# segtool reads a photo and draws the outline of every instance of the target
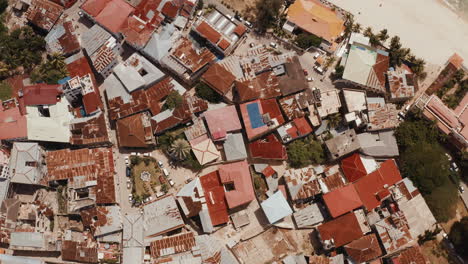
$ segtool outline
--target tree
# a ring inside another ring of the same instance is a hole
[[[258,1],[256,6],[257,12],[256,11],[257,17],[257,25],[258,29],[261,33],[266,32],[267,29],[272,27],[275,23],[276,22],[278,17],[279,17],[279,9],[281,8],[282,2],[281,0],[262,0]]]
[[[169,189],[167,184],[165,183],[164,182],[161,186],[161,192],[166,193],[168,190]]]
[[[449,233],[449,238],[450,240],[453,244],[455,248],[456,252],[464,257],[468,257],[468,244],[466,240],[468,236],[468,216],[464,216],[459,222],[455,222],[451,228],[451,229]]]
[[[329,121],[328,126],[332,128],[334,128],[340,125],[342,121],[342,117],[340,113],[337,113],[330,115],[328,118]]]
[[[34,70],[31,75],[32,82],[44,82],[50,84],[57,84],[59,80],[60,80],[68,76],[68,72],[66,67],[65,58],[62,54],[58,53],[54,53],[47,56],[47,60]]]
[[[218,93],[216,92],[203,82],[199,82],[195,87],[196,95],[201,98],[211,103],[218,103],[222,102],[222,96]]]
[[[377,36],[379,40],[383,43],[389,38],[388,32],[387,29],[382,29]]]
[[[163,107],[165,109],[173,109],[179,107],[183,102],[183,97],[176,91],[172,91],[167,97],[165,103]]]
[[[302,33],[297,36],[295,41],[296,43],[300,48],[307,49],[313,46],[313,47],[317,47],[322,43],[322,39],[312,34],[304,33]]]
[[[456,71],[453,77],[457,82],[457,83],[461,83],[461,82],[464,78],[465,77],[465,73],[463,69],[460,69]]]
[[[363,33],[363,35],[370,38],[370,37],[374,35],[372,31],[372,28],[371,27],[367,27]]]
[[[390,51],[395,50],[397,50],[401,48],[402,46],[400,42],[400,38],[397,36],[395,36],[391,38],[390,46],[389,49]]]
[[[303,139],[299,139],[294,141],[287,146],[288,160],[291,167],[298,168],[307,166],[313,164],[320,164],[324,162],[325,158],[325,154],[322,146],[320,142],[316,141],[310,136]]]
[[[362,27],[359,23],[355,23],[352,28],[352,31],[356,33],[360,33],[361,29],[362,31]]]
[[[4,101],[5,100],[10,99],[12,95],[12,88],[9,83],[5,81],[1,81],[0,84],[0,100]]]
[[[420,142],[435,142],[439,139],[440,135],[436,128],[434,123],[429,121],[424,120],[416,119],[418,117],[413,117],[414,114],[410,113],[408,117],[410,120],[404,122],[396,129],[395,134],[397,141],[399,149],[403,152],[408,148],[414,146]],[[413,118],[417,120],[411,120],[413,119]]]
[[[171,145],[170,149],[169,147],[169,152],[177,159],[182,160],[186,159],[189,154],[191,149],[189,143],[184,139],[176,139]]]
[[[7,9],[8,5],[8,0],[0,0],[0,14],[1,14]]]
[[[203,9],[204,4],[203,0],[199,0],[197,4],[197,10],[199,10]]]
[[[344,66],[337,64],[337,66],[335,68],[335,72],[332,73],[331,77],[334,79],[341,79],[343,75],[344,71]]]
[[[436,236],[443,230],[438,226],[433,230],[425,230],[424,234],[418,236],[418,243],[419,245],[423,245],[426,242],[431,241],[436,239]]]

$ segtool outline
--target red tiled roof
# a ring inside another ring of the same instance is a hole
[[[367,235],[356,240],[344,246],[345,250],[350,257],[357,263],[362,263],[367,262],[376,258],[382,255],[382,251],[379,245],[378,239],[374,233]]]
[[[262,172],[262,173],[265,177],[269,177],[273,176],[276,172],[271,166],[272,165],[268,165]]]
[[[94,92],[92,92],[84,95],[83,94],[82,100],[85,112],[88,114],[90,114],[102,108],[102,103],[100,99],[99,95]]]
[[[376,75],[381,86],[385,86],[386,79],[386,75],[384,74],[388,71],[389,65],[389,56],[383,55],[379,53],[377,53],[376,63],[373,65],[373,69]]]
[[[74,26],[73,22],[69,21],[63,22],[63,26],[65,30],[65,34],[62,35],[58,40],[59,43],[62,48],[62,53],[67,54],[72,53],[79,50],[81,46],[78,40],[77,34],[75,32]]]
[[[35,105],[52,105],[57,103],[60,99],[57,98],[62,94],[61,85],[50,85],[42,83],[43,84],[39,84],[23,87],[23,93],[24,105],[28,106]]]
[[[226,164],[219,165],[219,174],[222,184],[233,183],[235,189],[230,191],[225,191],[226,200],[230,209],[246,204],[255,199],[255,195],[252,182],[249,165],[245,160],[243,161]]]
[[[185,233],[171,236],[167,237],[151,242],[150,247],[151,256],[154,258],[158,258],[166,255],[166,252],[171,252],[171,254],[176,254],[192,250],[192,248],[196,246],[196,243],[194,233],[190,232],[191,233]]]
[[[47,31],[50,31],[63,12],[64,8],[57,4],[47,0],[32,0],[31,4],[25,14],[29,22],[30,22],[38,27]]]
[[[70,143],[73,145],[86,145],[106,143],[110,142],[108,135],[107,127],[105,118],[102,112],[98,115],[95,115],[90,119],[84,122],[75,122],[70,125],[71,136]]]
[[[0,109],[0,140],[5,140],[19,138],[27,138],[27,122],[26,117],[21,114],[19,106],[7,109]],[[1,105],[0,103],[0,107],[3,108]]]
[[[106,6],[111,0],[87,0],[81,7],[81,9],[90,15],[94,17],[98,15]]]
[[[243,120],[246,133],[249,140],[251,140],[274,129],[279,125],[282,125],[285,121],[281,111],[275,98],[264,100],[258,100],[246,103],[240,105],[240,108]],[[250,115],[247,109],[248,105],[257,104],[258,106],[260,117],[258,117],[263,119],[267,114],[271,120],[276,120],[275,125],[273,126],[268,126],[265,124],[261,126],[254,128],[250,119]]]
[[[269,159],[287,160],[287,154],[286,147],[278,140],[274,134],[270,134],[264,138],[256,140],[256,141],[249,143],[249,147],[252,158]]]
[[[362,206],[363,204],[354,186],[352,185],[347,185],[347,186],[340,188],[328,193],[324,194],[323,197],[325,203],[332,217],[336,218],[337,217],[353,210]]]
[[[177,18],[176,17],[178,13],[179,7],[174,2],[170,1],[168,2],[166,2],[166,3],[163,7],[161,11],[162,14],[171,19]]]
[[[360,154],[356,153],[342,160],[341,165],[341,167],[346,178],[351,183],[367,175],[367,172],[361,159],[361,158]]]
[[[240,38],[246,31],[246,27],[244,25],[240,24],[234,29],[233,33],[238,35]]]
[[[196,29],[196,30],[201,36],[205,38],[209,41],[214,44],[218,43],[221,37],[221,34],[204,21],[200,23]]]
[[[454,68],[460,69],[462,67],[464,59],[456,53],[455,53],[449,58],[448,62],[454,66],[456,67]]]
[[[229,41],[227,41],[227,40],[223,38],[218,44],[218,48],[219,46],[223,51],[227,49],[230,45]]]
[[[195,73],[201,69],[209,63],[215,60],[216,56],[207,48],[195,49],[192,41],[187,38],[181,38],[180,42],[174,49],[172,53],[172,57],[174,58],[182,64],[188,69],[189,69],[191,73]]]
[[[221,139],[215,135],[219,135],[225,137],[226,133],[241,130],[242,128],[236,108],[233,104],[225,107],[211,110],[204,112],[203,115],[206,121],[207,125],[214,140]]]
[[[313,131],[312,127],[310,126],[305,117],[301,117],[303,118],[294,119],[291,123],[291,127],[290,128],[286,130],[287,134],[293,139],[303,137],[309,134]]]
[[[123,0],[87,0],[81,7],[84,11],[93,17],[99,23],[110,31],[114,33],[118,33],[120,28],[124,25],[128,18],[131,13],[133,13],[134,9],[132,6]]]
[[[320,235],[322,241],[333,239],[335,247],[337,248],[355,240],[363,236],[362,230],[355,214],[353,213],[349,213],[344,215],[318,226],[318,231]]]
[[[120,147],[129,147],[144,148],[148,147],[154,143],[154,138],[152,132],[151,124],[149,118],[145,112],[126,117],[122,119],[117,120],[116,127],[117,136]],[[147,123],[147,126],[144,125]]]
[[[218,173],[218,171],[215,171],[200,177],[200,182],[203,189],[205,195],[209,213],[211,220],[213,226],[220,225],[228,222],[229,220],[225,198],[225,194],[223,185],[221,183]]]
[[[78,57],[77,59],[67,64],[67,70],[69,74],[70,77],[73,78],[77,76],[80,77],[90,74],[95,88],[95,93],[99,94],[98,86],[92,69],[86,57],[81,53],[80,53],[76,55],[73,55]]]
[[[371,173],[354,183],[354,185],[364,205],[369,211],[379,206],[381,203],[380,197],[378,197],[379,192],[382,195],[381,191],[392,185],[396,183],[402,179],[398,169],[394,160],[388,160],[383,163],[379,169]]]
[[[224,68],[224,67],[216,63],[209,67],[207,71],[202,75],[202,80],[212,88],[216,91],[222,95],[224,95],[229,92],[233,85],[235,80],[235,76]]]
[[[416,246],[411,247],[406,249],[399,254],[401,255],[392,258],[392,262],[395,264],[429,264],[430,262],[426,260],[426,258],[422,252],[420,247],[416,245]]]
[[[98,259],[97,246],[92,247],[88,246],[87,242],[64,241],[63,242],[61,251],[62,259],[68,261],[75,261],[89,263],[97,263]]]

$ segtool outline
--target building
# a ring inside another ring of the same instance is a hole
[[[59,244],[56,239],[55,235],[50,232],[12,232],[10,240],[9,249],[21,252],[47,252],[45,251],[54,252],[59,252],[60,248]]]
[[[415,104],[423,111],[423,116],[430,120],[436,120],[437,128],[444,134],[449,136],[449,140],[459,149],[463,150],[468,148],[468,95],[465,95],[459,105],[453,110],[447,107],[442,101],[442,100],[435,95],[430,96],[422,95]]]
[[[320,102],[317,103],[316,106],[317,111],[320,118],[324,118],[332,114],[339,113],[341,107],[341,103],[339,95],[339,91],[336,89],[326,91],[322,91],[320,95]]]
[[[319,233],[319,236],[325,249],[338,248],[364,236],[365,234],[371,232],[370,228],[367,223],[364,212],[361,210],[356,210],[358,211],[351,212],[332,220],[319,225],[317,229]]]
[[[111,143],[109,137],[109,128],[106,121],[103,111],[98,111],[95,115],[87,117],[77,118],[73,119],[70,123],[70,129],[71,133],[70,144],[75,145],[93,145],[97,146],[104,145],[110,145]]]
[[[287,160],[287,154],[286,147],[277,138],[273,133],[265,137],[254,141],[248,144],[249,149],[251,157],[256,159],[279,160]]]
[[[287,119],[290,120],[307,116],[313,127],[320,125],[320,118],[316,109],[315,104],[320,102],[320,97],[321,95],[319,89],[306,89],[305,91],[292,95],[279,99],[280,106]]]
[[[146,112],[143,112],[130,116],[117,120],[116,125],[117,138],[119,143],[119,147],[140,148],[146,148],[156,144],[156,142],[152,131],[150,115]]]
[[[293,217],[297,227],[300,228],[312,228],[317,225],[323,222],[324,220],[324,216],[318,203],[313,203],[309,205],[308,205],[304,208],[299,209],[294,212]]]
[[[192,148],[192,151],[200,164],[203,165],[218,160],[221,156],[221,154],[211,139],[206,134],[194,139],[190,140],[189,142]]]
[[[306,79],[302,66],[300,63],[298,56],[293,56],[292,58],[287,60],[287,62],[281,65],[276,66],[273,70],[279,79],[279,87],[282,95],[287,96],[304,90],[308,88],[309,86]]]
[[[246,159],[248,158],[247,152],[242,133],[229,133],[231,134],[227,134],[226,139],[223,144],[224,154],[225,160],[228,161],[234,161]]]
[[[344,62],[345,68],[343,75],[343,79],[348,81],[365,89],[376,93],[385,94],[386,92],[385,86],[386,78],[385,74],[389,68],[389,54],[386,52],[372,47],[357,43],[352,44],[346,57]]]
[[[270,224],[274,224],[293,213],[293,211],[289,205],[285,197],[281,191],[278,191],[260,204]]]
[[[382,243],[387,254],[391,254],[405,247],[410,243],[415,243],[410,233],[408,224],[406,218],[402,212],[398,211],[383,219],[375,223],[375,227]]]
[[[388,84],[389,82],[390,100],[393,101],[405,101],[413,97],[416,91],[416,79],[410,70],[403,67],[401,69],[391,70],[387,72]]]
[[[26,17],[29,23],[38,28],[44,31],[49,32],[55,24],[65,9],[59,5],[47,0],[31,0],[29,7],[25,14]]]
[[[62,181],[66,180],[68,182],[69,212],[72,212],[81,208],[96,204],[112,204],[116,203],[114,179],[114,160],[111,148],[95,148],[91,149],[85,148],[73,150],[69,149],[56,150],[47,152],[46,161],[48,173],[46,178],[44,178],[44,182],[57,181]]]
[[[147,58],[156,63],[162,64],[162,60],[165,56],[169,56],[170,52],[173,48],[178,39],[182,37],[182,33],[173,23],[169,23],[171,24],[162,25],[160,29],[157,32],[153,33],[150,39],[145,46],[141,51]]]
[[[398,112],[397,108],[395,104],[385,103],[384,99],[379,97],[375,98],[373,97],[369,97],[367,103],[368,101],[368,117],[369,121],[367,125],[367,130],[370,131],[388,130],[393,129],[397,127],[399,123],[398,118]]]
[[[69,56],[75,53],[79,52],[81,47],[79,42],[77,33],[75,32],[74,23],[70,20],[65,20],[56,24],[47,35],[44,39],[46,43],[46,49],[48,53],[60,53],[66,56]]]
[[[397,142],[393,131],[391,130],[389,131],[383,131],[368,133],[361,133],[357,135],[357,137],[361,146],[360,151],[362,154],[376,158],[376,159],[398,157],[399,153]]]
[[[283,26],[284,30],[291,33],[297,28],[314,35],[323,39],[323,44],[328,50],[332,52],[336,49],[336,45],[335,41],[342,36],[345,28],[343,19],[339,14],[337,10],[332,8],[317,0],[297,0],[288,8],[287,13],[286,22]]]
[[[277,99],[268,99],[266,100],[256,100],[251,102],[245,103],[240,105],[240,108],[245,130],[249,141],[259,137],[273,130],[285,122],[276,100]]]
[[[429,264],[430,262],[425,256],[422,252],[421,248],[417,245],[413,246],[405,249],[398,253],[398,255],[387,258],[391,261],[390,264]]]
[[[335,218],[352,211],[362,206],[363,204],[354,185],[351,184],[327,193],[323,195],[323,199],[332,217]]]
[[[228,207],[231,209],[250,203],[251,201],[255,199],[255,195],[249,167],[249,165],[246,160],[232,163],[228,163],[224,164],[218,166],[220,180],[224,187],[225,191],[225,195]]]
[[[313,130],[309,123],[308,122],[305,117],[295,119],[290,122],[285,124],[286,125],[280,126],[277,130],[279,136],[282,140],[283,143],[288,143],[296,139],[302,138],[310,134]]]
[[[355,153],[348,157],[344,158],[341,162],[341,167],[344,174],[347,180],[351,183],[356,181],[374,171],[378,168],[376,161],[372,158],[361,155],[357,153]]]
[[[122,243],[123,251],[122,262],[125,263],[139,263],[143,261],[144,255],[145,242],[144,239],[143,216],[139,211],[134,213],[122,215],[123,223],[123,230]]]
[[[144,233],[145,237],[155,237],[183,227],[184,226],[184,222],[177,206],[175,199],[172,195],[167,195],[154,201],[146,204],[143,208],[144,222],[143,224],[144,228]]]
[[[242,128],[237,111],[235,105],[225,106],[226,107],[210,110],[203,113],[203,116],[207,124],[211,137],[215,141],[226,140],[228,133],[239,132]]]
[[[374,233],[370,234],[362,237],[344,246],[345,251],[350,258],[357,263],[365,263],[375,259],[382,255],[382,251],[379,244],[377,237]]]
[[[81,43],[82,47],[85,51],[91,62],[94,68],[104,79],[112,73],[112,69],[118,64],[118,55],[122,52],[120,44],[117,39],[101,27],[99,25],[95,24],[88,30],[84,32],[81,36]],[[93,1],[89,0],[84,5],[91,1]],[[120,1],[124,2],[121,0],[116,0]]]
[[[339,135],[333,138],[326,141],[325,144],[332,159],[334,160],[344,156],[353,152],[360,148],[360,144],[357,138],[356,133],[354,129],[350,129]]]
[[[59,102],[61,98],[62,92],[61,85],[51,85],[43,83],[39,83],[41,84],[37,84],[25,86],[19,92],[19,102],[21,107],[30,106],[53,105]]]
[[[180,254],[189,251],[196,251],[198,248],[196,244],[195,235],[192,231],[187,233],[185,233],[169,236],[164,238],[160,238],[156,240],[151,242],[150,247],[151,258],[156,259],[162,257],[166,257],[171,255]]]
[[[214,8],[206,17],[202,16],[193,24],[192,31],[196,33],[201,37],[207,40],[207,41],[218,53],[225,55],[230,54],[237,46],[247,29],[242,23],[236,24],[224,14],[223,14],[218,10]]]
[[[15,99],[11,99],[10,101],[2,102],[0,105],[0,140],[10,141],[27,139],[27,120],[25,116],[21,112],[20,108],[17,104]]]
[[[121,231],[123,230],[121,210],[120,206],[113,205],[111,206],[99,206],[85,209],[80,211],[80,214],[82,221],[84,227],[89,229],[94,236],[94,237],[98,238],[100,242],[108,242],[121,243]],[[112,236],[117,236],[116,239]]]
[[[37,143],[21,142],[15,142],[13,145],[10,156],[9,169],[9,177],[12,183],[26,184],[37,185],[41,185],[43,177],[48,173],[47,168],[44,163],[45,155],[45,151]]]
[[[179,39],[178,39],[170,53],[163,57],[160,62],[162,66],[167,68],[179,76],[188,83],[194,82],[207,68],[210,63],[215,60],[216,56],[211,51],[205,47],[197,48],[192,41],[184,37]]]
[[[353,112],[361,112],[367,110],[367,106],[366,95],[365,91],[360,90],[348,89],[343,89],[343,95],[346,105],[347,111],[348,113]]]
[[[120,30],[125,24],[129,16],[133,13],[135,9],[128,3],[123,0],[88,0],[82,4],[80,8],[86,16],[113,34],[117,37]]]
[[[80,242],[69,240],[64,240],[62,246],[61,255],[63,260],[69,261],[73,261],[89,263],[93,263],[98,262],[98,251],[97,246],[90,243],[86,241]]]
[[[432,94],[442,88],[454,75],[457,71],[463,68],[463,63],[464,61],[462,57],[456,53],[454,53],[448,60],[436,79],[430,86],[427,90],[427,94]]]
[[[318,181],[317,176],[314,171],[314,168],[309,166],[304,168],[296,169],[291,168],[286,170],[283,175],[284,181],[286,182],[286,186],[289,192],[291,199],[294,203],[305,203],[313,198],[317,195],[321,193],[321,189]]]
[[[236,77],[218,62],[209,66],[208,70],[201,76],[201,80],[205,83],[211,88],[225,98],[230,98],[231,102],[233,99],[233,89]]]
[[[204,195],[199,194],[201,201],[206,201],[206,207],[202,205],[202,209],[200,212],[200,218],[204,232],[213,232],[215,226],[223,225],[229,221],[228,208],[225,197],[225,190],[219,176],[219,171],[217,170],[207,174],[200,177],[200,182]],[[203,197],[211,197],[208,199]]]

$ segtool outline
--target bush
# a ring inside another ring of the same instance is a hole
[[[0,100],[5,101],[3,100],[7,100],[11,98],[12,98],[12,88],[8,82],[4,81],[3,81],[1,82],[0,83]]]
[[[332,75],[331,77],[334,79],[342,79],[342,78],[344,71],[344,66],[337,64],[336,68],[335,66],[335,71]]]
[[[66,66],[65,57],[58,53],[48,56],[47,60],[34,70],[31,75],[31,80],[34,82],[44,82],[50,84],[57,84],[59,80],[60,80],[68,76],[68,72]]]
[[[207,85],[205,83],[199,82],[195,87],[196,95],[201,98],[211,103],[218,103],[222,102],[223,99],[221,95],[216,92]]]
[[[297,36],[295,41],[297,45],[298,46],[303,49],[307,49],[313,46],[313,47],[317,47],[321,44],[322,40],[321,38],[316,36],[312,34],[304,33],[302,33]]]
[[[457,253],[464,257],[468,257],[468,242],[467,244],[466,239],[468,236],[468,217],[464,216],[459,222],[455,222],[451,228],[451,229],[449,233],[449,238],[450,240],[453,244]]]
[[[294,141],[287,146],[288,159],[291,167],[298,168],[304,167],[313,164],[322,164],[325,160],[325,154],[322,146],[320,142],[314,140],[312,136],[303,139],[299,139]]]
[[[166,193],[167,192],[169,188],[167,184],[165,183],[161,185],[161,192]]]
[[[273,27],[279,16],[279,9],[281,8],[282,2],[281,0],[260,0],[259,2],[258,0],[256,7],[257,11],[256,13],[258,30],[261,32],[266,32],[267,29]]]
[[[8,0],[0,0],[0,14],[1,14],[5,11],[8,6]]]
[[[183,102],[183,97],[176,91],[172,91],[167,97],[163,107],[163,109],[173,109],[179,107]]]

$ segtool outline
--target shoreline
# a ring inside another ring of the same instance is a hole
[[[438,0],[439,3],[445,7],[443,8],[448,8],[449,10],[455,14],[461,19],[468,23],[468,14],[466,14],[458,10],[459,9],[447,0]]]

